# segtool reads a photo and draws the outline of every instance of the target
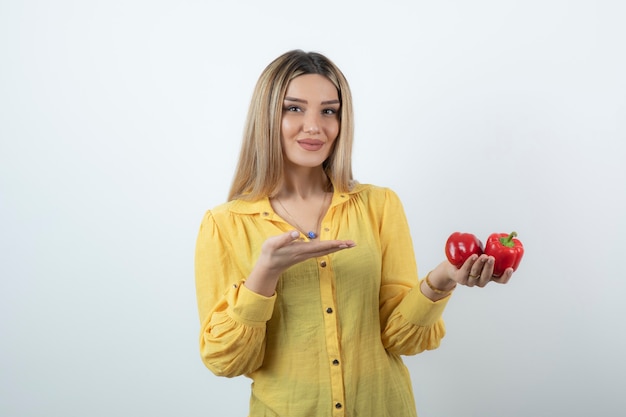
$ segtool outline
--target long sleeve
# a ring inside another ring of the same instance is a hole
[[[249,415],[381,416],[390,415],[415,416],[415,404],[409,374],[401,356],[437,347],[445,332],[441,315],[448,299],[432,302],[419,291],[416,262],[407,222],[399,198],[389,189],[358,183],[349,192],[334,192],[330,207],[321,224],[319,240],[350,239],[357,243],[356,247],[300,262],[284,272],[277,283],[275,296],[267,298],[251,292],[242,284],[252,270],[266,238],[292,230],[292,226],[274,212],[268,198],[255,201],[235,200],[214,208],[203,217],[196,248],[196,278],[198,305],[201,324],[200,348],[203,361],[215,374],[226,376],[246,375],[253,380]]]
[[[196,244],[195,261],[195,277],[198,308],[201,323],[200,342],[201,357],[205,365],[216,375],[231,377],[249,373],[261,366],[264,359],[266,323],[271,317],[276,296],[265,297],[250,291],[243,284],[247,274],[238,257],[244,254],[238,246],[245,245],[243,241],[230,242],[227,231],[221,232],[212,212],[208,211],[204,217],[199,232]]]
[[[400,200],[393,191],[387,190],[379,226],[380,240],[382,252],[382,270],[380,300],[380,312],[383,344],[389,352],[401,355],[413,355],[423,351],[437,348],[445,334],[445,326],[441,316],[450,297],[434,302],[422,295],[419,285],[413,245],[406,216]]]

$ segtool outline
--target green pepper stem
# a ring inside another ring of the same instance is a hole
[[[517,235],[518,234],[514,231],[513,231],[506,237],[502,237],[499,239],[502,245],[506,247],[514,247],[515,245],[514,241],[513,243],[513,237],[514,239]]]

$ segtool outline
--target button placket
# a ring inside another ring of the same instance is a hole
[[[335,306],[336,301],[333,293],[334,281],[334,277],[332,267],[329,257],[321,257],[317,259],[319,275],[321,296],[324,314],[324,331],[326,338],[326,351],[331,381],[333,416],[340,417],[344,415],[343,401],[345,393],[343,389],[344,382],[343,369],[340,359],[341,353],[339,344],[338,323],[338,319]]]

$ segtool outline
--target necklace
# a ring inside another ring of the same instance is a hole
[[[293,216],[289,212],[278,198],[275,198],[276,201],[291,220],[296,227],[310,239],[314,239],[318,237],[316,231],[319,229],[322,218],[324,214],[324,209],[326,205],[329,193],[325,193],[320,210],[320,213],[317,220],[315,231],[312,230],[308,232],[304,233],[303,231],[304,229],[298,224]]]

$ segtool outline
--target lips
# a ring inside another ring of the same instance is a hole
[[[315,151],[319,150],[324,146],[324,142],[320,140],[308,139],[302,139],[304,140],[299,140],[297,141],[300,146],[304,149],[308,151]]]

